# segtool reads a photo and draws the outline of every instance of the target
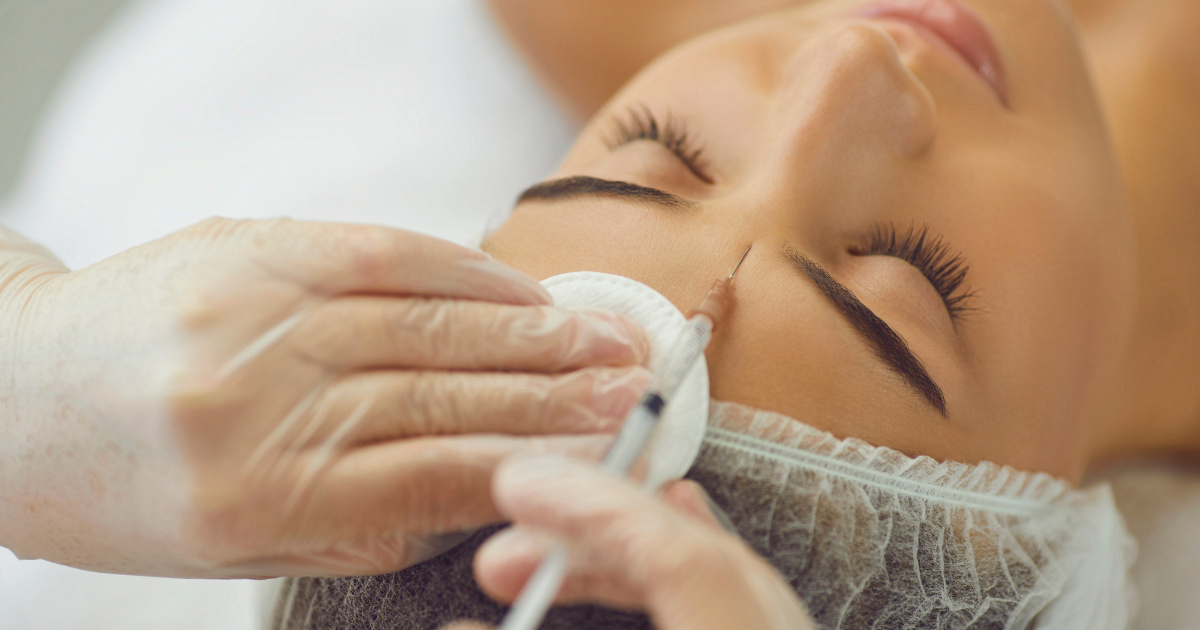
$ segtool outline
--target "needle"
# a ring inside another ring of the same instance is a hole
[[[626,475],[644,449],[666,406],[696,363],[703,360],[704,353],[717,323],[723,319],[733,301],[732,280],[753,245],[744,252],[729,276],[717,280],[698,305],[687,314],[687,320],[662,364],[653,374],[643,397],[629,414],[620,432],[601,465],[602,469],[618,475]],[[528,581],[500,626],[500,630],[531,630],[541,623],[568,571],[568,553],[565,544],[559,543],[554,546]]]
[[[743,254],[735,266],[733,270],[726,279],[732,280],[734,276],[747,256],[752,247],[752,243]]]
[[[752,244],[745,251],[730,274],[726,277],[718,279],[712,286],[697,306],[690,310],[686,315],[689,322],[694,321],[699,316],[707,318],[710,334],[723,319],[733,300],[732,282],[735,275],[750,251]]]

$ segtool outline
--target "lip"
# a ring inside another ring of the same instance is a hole
[[[989,85],[1003,104],[1008,106],[1008,95],[1004,71],[995,41],[981,17],[970,8],[954,0],[887,0],[870,4],[855,13],[857,17],[872,19],[893,19],[910,23],[937,37],[956,53],[979,76]]]

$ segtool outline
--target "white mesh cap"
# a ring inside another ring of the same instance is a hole
[[[741,537],[778,568],[801,597],[822,630],[990,629],[1115,630],[1127,627],[1134,606],[1128,574],[1135,550],[1106,484],[1078,490],[1053,477],[990,464],[941,463],[928,457],[913,457],[855,439],[839,439],[784,415],[712,400],[707,431],[699,457],[688,476],[703,484],[737,529]],[[471,560],[490,529],[448,553],[394,575],[347,578],[308,578],[290,581],[277,604],[273,628],[292,630],[437,628],[453,619],[472,618],[497,623],[504,609],[479,592],[472,579]],[[647,617],[591,606],[552,608],[542,629],[652,629]]]
[[[1127,576],[1135,551],[1107,484],[1076,491],[1063,480],[988,463],[969,465],[911,456],[855,439],[839,439],[789,417],[736,404],[713,401],[703,449],[689,476],[701,482],[730,516],[743,538],[781,571],[803,599],[822,629],[1006,628],[1114,630],[1125,628],[1133,611],[1133,594]]]

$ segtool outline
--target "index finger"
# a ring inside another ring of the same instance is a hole
[[[242,222],[260,257],[259,261],[273,271],[291,277],[320,294],[373,293],[431,296],[480,300],[518,305],[544,305],[553,303],[545,289],[531,277],[480,252],[440,239],[404,230],[381,226],[296,221],[288,219]]]

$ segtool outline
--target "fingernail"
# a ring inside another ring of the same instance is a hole
[[[486,547],[487,560],[491,562],[504,563],[526,559],[535,559],[543,556],[553,543],[546,536],[535,534],[519,527],[511,527],[496,534],[485,543]]]
[[[423,538],[408,538],[412,546],[411,555],[406,565],[411,566],[440,555],[452,549],[468,539],[476,532],[473,531],[462,531],[437,534],[433,534]]]
[[[593,400],[593,410],[597,417],[602,430],[619,427],[645,391],[650,378],[650,372],[645,368],[639,366],[628,370],[602,372],[594,381]]]
[[[647,337],[640,327],[620,316],[610,313],[596,311],[579,313],[583,320],[595,336],[603,340],[615,342],[632,352],[632,363],[643,364],[648,358],[650,350],[650,343]]]
[[[635,359],[638,364],[646,364],[649,358],[651,350],[650,340],[642,328],[621,317],[621,321],[629,332],[632,340],[635,353]]]
[[[558,486],[578,474],[579,470],[588,465],[556,453],[524,453],[509,457],[499,466],[493,477],[493,482],[497,500],[503,503],[500,495],[509,496],[519,496],[532,493],[541,498],[553,493]]]
[[[475,274],[483,274],[511,289],[516,297],[527,303],[548,305],[553,303],[553,299],[545,288],[539,283],[524,273],[500,262],[490,257],[482,259],[462,259],[458,263]]]

